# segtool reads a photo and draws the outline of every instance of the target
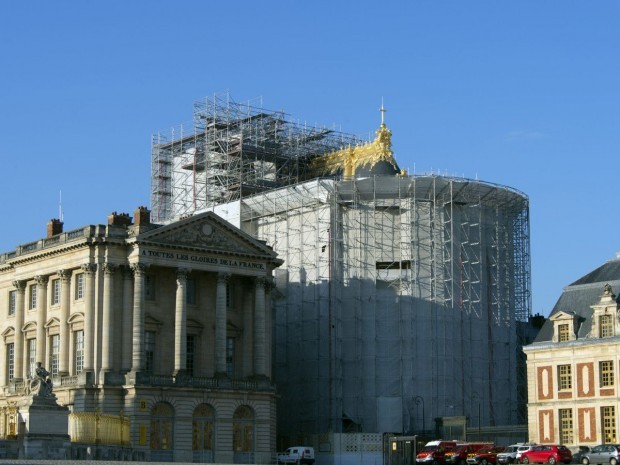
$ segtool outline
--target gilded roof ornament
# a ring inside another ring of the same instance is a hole
[[[395,173],[400,171],[392,153],[391,130],[386,126],[384,115],[386,111],[382,103],[380,110],[381,114],[381,123],[379,128],[376,132],[376,137],[373,141],[353,147],[349,146],[345,148],[318,157],[312,160],[310,167],[314,174],[318,176],[326,176],[341,175],[345,177],[352,177],[356,175],[361,168],[371,169],[380,162],[386,162],[393,166]]]

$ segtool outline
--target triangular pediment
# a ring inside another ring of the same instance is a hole
[[[245,255],[262,256],[266,259],[274,259],[277,255],[272,249],[224,220],[212,212],[206,212],[162,226],[156,229],[148,231],[137,236],[137,243],[189,248],[205,251],[214,251]]]
[[[10,326],[11,327],[6,328],[4,332],[2,334],[3,337],[6,338],[12,336],[14,336],[15,332],[15,331],[14,327]]]
[[[553,315],[548,318],[552,321],[556,321],[569,319],[573,319],[577,316],[573,313],[575,312],[558,311]]]
[[[54,317],[53,317],[49,319],[45,325],[45,328],[49,328],[48,329],[52,327],[58,326],[60,325],[60,321],[58,318]]]

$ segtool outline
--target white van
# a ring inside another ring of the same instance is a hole
[[[310,465],[314,464],[315,460],[314,449],[308,446],[294,446],[289,448],[283,453],[279,453],[277,456],[277,460],[278,464],[306,464]]]

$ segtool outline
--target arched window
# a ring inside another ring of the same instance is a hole
[[[249,463],[253,461],[254,443],[254,430],[255,418],[253,409],[246,405],[238,407],[235,411],[233,417],[233,448],[235,463]]]
[[[194,462],[212,462],[213,458],[215,429],[215,412],[212,406],[205,404],[200,404],[195,409],[193,413],[192,426],[192,440],[193,458]]]
[[[152,407],[151,412],[151,420],[150,437],[151,461],[173,461],[174,421],[174,411],[171,405],[163,402],[159,402]]]

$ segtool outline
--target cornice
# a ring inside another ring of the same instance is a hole
[[[604,344],[608,345],[612,344],[616,344],[620,345],[620,336],[613,336],[615,337],[597,338],[593,337],[577,339],[572,341],[558,342],[544,341],[546,342],[536,342],[523,347],[523,352],[530,352],[548,350],[560,350],[575,347],[581,347],[591,345],[597,345]]]

